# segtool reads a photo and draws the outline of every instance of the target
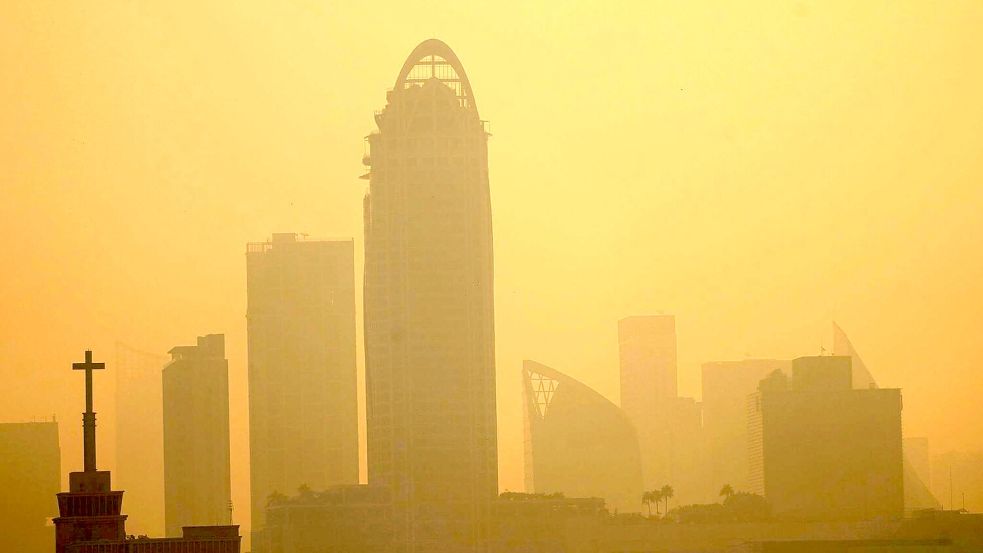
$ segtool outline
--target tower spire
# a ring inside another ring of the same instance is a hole
[[[85,370],[86,410],[83,414],[84,460],[84,472],[96,472],[96,450],[95,413],[93,409],[93,397],[92,370],[105,369],[105,364],[101,362],[97,363],[93,362],[91,350],[85,350],[85,361],[80,363],[73,363],[73,370]]]

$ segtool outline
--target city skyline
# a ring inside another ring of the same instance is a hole
[[[617,320],[634,313],[673,313],[679,332],[679,395],[700,398],[700,365],[708,361],[792,357],[830,351],[829,321],[842,322],[882,385],[905,389],[904,429],[930,439],[933,454],[983,449],[983,427],[975,423],[976,341],[983,270],[973,237],[980,235],[978,167],[972,155],[982,82],[968,67],[978,7],[949,5],[928,16],[918,8],[888,17],[868,6],[846,16],[844,7],[771,8],[758,15],[726,7],[728,17],[671,7],[649,8],[658,23],[651,34],[640,16],[608,11],[585,43],[563,30],[592,19],[584,7],[561,10],[541,34],[536,24],[554,17],[540,8],[526,7],[510,41],[495,40],[485,29],[470,35],[455,27],[461,17],[474,29],[480,18],[452,10],[427,22],[406,10],[395,12],[418,25],[395,29],[350,60],[361,38],[341,26],[370,27],[376,20],[344,6],[327,11],[299,3],[275,13],[247,5],[228,15],[226,28],[210,40],[211,24],[179,18],[183,8],[149,7],[111,13],[65,11],[46,19],[16,7],[0,7],[27,30],[6,35],[14,51],[38,62],[29,67],[7,56],[0,66],[24,87],[3,92],[8,128],[0,228],[18,238],[9,251],[17,270],[1,277],[0,376],[24,388],[0,408],[0,421],[20,421],[56,413],[60,421],[76,420],[78,410],[57,371],[86,345],[108,354],[117,340],[157,354],[206,330],[228,335],[235,517],[245,519],[249,501],[243,243],[288,230],[354,238],[355,274],[361,274],[363,137],[405,52],[432,32],[449,42],[467,63],[493,134],[489,143],[496,244],[496,325],[500,490],[522,488],[521,404],[514,374],[524,358],[544,358],[618,404]],[[61,424],[63,473],[74,467],[82,441],[73,424]],[[586,63],[588,44],[611,49],[612,65]],[[743,36],[747,27],[767,33],[763,44],[788,43],[779,53]],[[113,440],[103,439],[101,460],[114,466]],[[534,62],[516,68],[501,60],[521,53]],[[513,11],[490,11],[490,22],[512,22]],[[112,397],[112,378],[95,383],[100,397]],[[644,60],[652,69],[627,71],[624,60]],[[361,375],[361,306],[355,335]],[[93,312],[91,320],[77,321],[77,311]],[[211,19],[224,16],[213,8],[202,8]],[[127,49],[101,36],[120,36]],[[587,70],[587,79],[560,79]],[[63,267],[74,268],[68,285]]]

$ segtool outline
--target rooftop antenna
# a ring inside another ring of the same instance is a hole
[[[955,511],[953,497],[952,474],[952,467],[950,463],[949,468],[949,480],[950,502],[950,509]]]

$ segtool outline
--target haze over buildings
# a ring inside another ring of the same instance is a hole
[[[974,452],[983,448],[979,330],[983,326],[982,167],[983,73],[978,72],[983,5],[976,3],[727,3],[497,3],[478,6],[438,0],[424,7],[409,3],[194,3],[179,0],[164,3],[90,4],[83,9],[49,3],[0,2],[0,75],[11,85],[0,89],[0,229],[8,238],[0,278],[0,380],[9,386],[0,407],[0,421],[24,421],[58,414],[65,467],[82,456],[75,391],[59,372],[87,346],[110,355],[117,340],[160,355],[208,327],[226,331],[230,376],[230,422],[234,518],[250,529],[248,382],[243,243],[297,228],[322,236],[354,236],[354,274],[362,275],[363,136],[407,52],[425,36],[443,36],[466,63],[491,139],[494,224],[499,490],[523,489],[522,403],[515,373],[524,358],[543,359],[620,404],[616,320],[661,309],[677,314],[677,396],[700,398],[700,363],[767,356],[785,360],[831,348],[825,333],[832,317],[844,325],[881,387],[904,389],[903,436],[927,436],[932,460],[962,450],[968,462],[953,464],[951,492],[945,463],[931,483],[947,507],[973,504]],[[116,488],[127,490],[128,532],[163,534],[138,513],[162,512],[163,499],[130,486],[121,443]],[[94,383],[102,402],[103,467],[113,466],[111,375]],[[160,442],[160,422],[131,436]]]
[[[364,200],[365,260],[364,285],[368,483],[390,488],[394,505],[394,530],[397,547],[408,552],[481,550],[489,535],[491,502],[498,492],[492,229],[488,174],[487,133],[463,66],[449,46],[432,38],[415,47],[400,70],[383,109],[374,115],[378,129],[368,136],[369,188]]]
[[[250,444],[251,513],[254,533],[262,529],[267,499],[275,492],[288,495],[304,485],[315,489],[358,482],[358,454],[355,337],[354,253],[352,240],[309,240],[292,233],[276,233],[269,242],[248,244],[246,253]]]
[[[129,530],[136,535],[164,535],[164,471],[162,369],[170,360],[169,356],[142,351],[117,341],[115,349],[114,378],[116,383],[115,400],[115,416],[112,422],[115,427],[116,485],[127,492],[127,510],[130,517]]]

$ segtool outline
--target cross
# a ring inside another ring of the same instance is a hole
[[[84,472],[96,471],[96,456],[95,413],[93,407],[92,370],[105,369],[105,364],[92,362],[92,350],[85,350],[85,361],[81,363],[73,363],[73,370],[85,370],[86,402],[86,410],[83,416],[84,454]]]

